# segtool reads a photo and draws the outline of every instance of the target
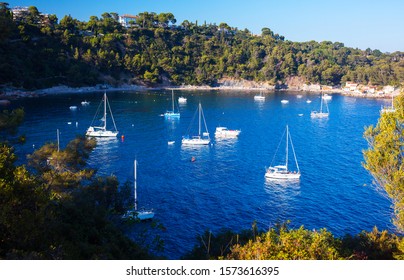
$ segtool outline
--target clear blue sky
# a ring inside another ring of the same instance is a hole
[[[263,27],[267,27],[289,40],[300,42],[314,40],[320,42],[325,40],[335,42],[343,42],[345,46],[363,49],[369,48],[378,49],[384,52],[404,51],[404,0],[263,0],[124,0],[79,0],[9,0],[9,7],[20,6],[36,6],[40,12],[57,15],[59,20],[65,15],[69,14],[73,17],[82,21],[88,21],[90,16],[100,16],[105,12],[115,12],[119,14],[129,14],[136,15],[144,11],[157,13],[166,12],[174,13],[178,25],[185,20],[219,24],[224,22],[233,27],[250,30],[255,34],[260,34]]]

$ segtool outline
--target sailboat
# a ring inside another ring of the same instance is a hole
[[[262,93],[262,92],[261,90],[259,95],[255,95],[254,98],[254,100],[259,101],[265,101],[265,97]]]
[[[93,137],[115,137],[119,134],[118,133],[112,113],[107,97],[106,93],[104,93],[104,95],[103,99],[100,104],[94,117],[93,121],[91,125],[87,130],[86,132],[86,136]],[[102,126],[93,126],[94,121],[98,114],[101,104],[103,104],[104,109],[103,116],[101,120],[102,122]],[[107,105],[108,105],[112,120],[115,129],[114,131],[108,130],[107,129]]]
[[[197,110],[199,118],[198,125],[199,125],[198,130],[198,135],[192,136],[186,135],[188,136],[183,136],[182,140],[182,144],[185,145],[206,145],[210,144],[210,138],[206,123],[203,112],[202,107],[200,102]],[[205,132],[202,132],[202,119],[203,119],[205,130]],[[195,118],[195,114],[194,116],[193,120]],[[192,126],[192,121],[191,124]]]
[[[322,97],[322,99],[327,100],[331,100],[332,98],[332,96],[327,94],[324,94]]]
[[[188,103],[187,102],[187,98],[186,98],[182,96],[178,98],[178,102],[182,104]]]
[[[148,210],[142,209],[144,210],[138,210],[137,207],[137,160],[134,160],[134,205],[133,209],[128,210],[122,217],[123,219],[146,220],[152,219],[154,217],[154,213],[153,210]]]
[[[326,99],[322,98],[321,99],[320,111],[319,112],[315,111],[312,111],[311,114],[311,118],[328,118],[329,114],[329,112],[327,103]],[[326,110],[324,113],[323,110],[323,101],[325,104]]]
[[[379,112],[384,113],[393,113],[395,112],[394,103],[394,96],[392,96],[391,106],[382,106],[381,111]]]
[[[270,180],[299,180],[300,178],[300,171],[296,156],[293,145],[291,136],[289,132],[288,126],[286,126],[286,155],[285,164],[283,165],[277,165],[272,167],[272,163],[271,162],[271,167],[267,168],[266,172],[265,177]],[[295,162],[297,169],[297,171],[290,171],[288,168],[288,156],[289,158],[288,143],[290,141],[294,157]],[[283,139],[283,137],[282,136],[281,143]],[[275,160],[275,155],[274,158]]]
[[[172,109],[171,111],[167,111],[164,115],[165,118],[168,119],[176,119],[180,118],[180,114],[179,112],[175,112],[174,99],[174,92],[172,89]]]

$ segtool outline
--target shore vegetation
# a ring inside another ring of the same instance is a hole
[[[340,42],[322,41],[293,42],[267,27],[263,28],[261,34],[252,34],[249,30],[232,27],[225,23],[216,24],[185,21],[178,24],[173,13],[142,12],[125,27],[119,23],[119,15],[113,12],[91,17],[88,21],[79,21],[68,14],[59,20],[55,15],[44,15],[33,6],[14,14],[6,2],[0,3],[0,85],[31,90],[63,85],[71,87],[93,86],[97,84],[106,84],[117,86],[122,84],[152,86],[165,85],[214,86],[222,79],[253,81],[263,83],[281,88],[292,79],[308,84],[339,86],[347,81],[368,85],[379,86],[388,85],[399,86],[404,79],[404,52],[384,53],[376,49],[361,50],[347,46]]]

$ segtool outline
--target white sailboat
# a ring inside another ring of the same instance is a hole
[[[262,92],[261,90],[259,95],[255,95],[254,98],[254,100],[259,101],[265,101],[265,97]]]
[[[104,93],[104,96],[98,108],[92,123],[90,127],[88,128],[86,132],[86,136],[93,137],[115,137],[119,134],[118,133],[112,113],[107,97],[106,93]],[[102,122],[102,126],[93,126],[94,121],[98,114],[101,104],[103,104],[104,109],[103,116],[101,120]],[[107,130],[107,103],[109,108],[109,109],[114,127],[115,131]]]
[[[142,209],[144,210],[138,210],[137,207],[137,160],[135,160],[134,163],[134,205],[133,209],[128,210],[122,217],[123,219],[134,220],[148,220],[153,218],[154,216],[154,211],[152,210],[148,210]]]
[[[164,115],[165,118],[168,119],[178,119],[180,118],[180,114],[179,112],[175,112],[174,96],[174,92],[172,89],[172,109],[170,112],[168,109]]]
[[[199,119],[198,124],[198,135],[192,136],[187,135],[182,137],[182,144],[185,145],[209,145],[210,143],[210,138],[203,112],[202,107],[200,102],[197,110]],[[202,118],[204,123],[205,132],[202,132]],[[193,120],[195,118],[195,114],[194,116]],[[191,124],[192,126],[192,121]],[[189,133],[189,128],[188,131]]]
[[[178,98],[178,102],[181,104],[183,104],[187,103],[187,98],[186,98],[182,96]]]
[[[329,116],[329,111],[326,99],[322,98],[321,99],[320,111],[312,111],[311,114],[311,118],[328,118]],[[323,110],[323,101],[325,104],[326,110],[324,113]]]
[[[332,98],[332,96],[327,94],[324,94],[322,97],[322,99],[327,100],[331,100]]]
[[[391,106],[382,106],[381,111],[380,109],[380,113],[393,113],[395,112],[394,103],[394,96],[392,96]]]
[[[301,175],[299,167],[294,149],[291,136],[290,135],[289,130],[287,125],[286,128],[286,155],[285,164],[283,165],[277,165],[272,167],[272,162],[271,165],[266,171],[265,177],[270,180],[299,180]],[[291,144],[297,171],[290,171],[288,168],[288,156],[289,158],[288,144],[289,140]],[[283,136],[281,140],[282,142],[283,138]],[[275,160],[275,155],[274,158]]]

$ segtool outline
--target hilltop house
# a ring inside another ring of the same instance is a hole
[[[123,15],[119,15],[119,23],[123,26],[127,28],[130,27],[132,22],[135,23],[138,16],[131,15],[125,14]]]
[[[24,7],[16,6],[11,9],[12,14],[14,22],[22,22],[26,20],[30,13],[29,7]],[[41,25],[43,26],[49,24],[49,16],[50,15],[46,14],[39,13],[39,16],[36,23]]]

